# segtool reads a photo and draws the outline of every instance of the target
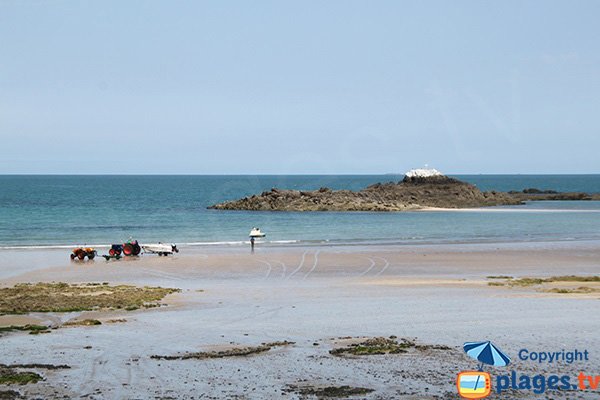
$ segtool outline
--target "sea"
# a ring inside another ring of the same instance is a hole
[[[375,183],[402,180],[402,175],[271,175],[210,176],[204,175],[162,176],[106,176],[8,175],[0,176],[0,250],[47,248],[69,248],[76,245],[103,246],[134,238],[143,243],[160,242],[177,244],[181,247],[192,246],[246,246],[251,227],[258,227],[267,235],[264,241],[265,246],[293,246],[313,243],[346,245],[365,244],[475,243],[595,240],[600,239],[600,201],[556,201],[530,202],[524,205],[453,211],[430,211],[388,213],[366,212],[257,212],[209,210],[210,205],[278,188],[309,190],[327,187],[334,189],[358,190]],[[482,190],[510,191],[531,188],[600,193],[600,175],[453,175],[459,179],[474,184]]]

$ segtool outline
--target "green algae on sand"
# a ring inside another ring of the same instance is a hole
[[[85,319],[83,320],[77,320],[69,321],[64,324],[64,326],[89,326],[102,325],[101,321],[94,319]]]
[[[24,314],[32,312],[62,312],[85,311],[104,309],[133,309],[157,306],[159,301],[169,294],[179,292],[180,289],[156,287],[140,287],[125,285],[111,286],[107,284],[89,283],[78,284],[58,283],[38,283],[34,284],[26,283],[0,289],[0,315],[11,314]]]
[[[283,391],[286,392],[291,392],[299,394],[302,396],[315,396],[318,398],[346,398],[351,396],[365,395],[375,391],[374,389],[362,387],[353,387],[348,385],[338,386],[323,386],[325,387],[289,385],[289,389]]]
[[[377,337],[367,339],[359,343],[353,343],[346,347],[337,348],[330,350],[330,354],[339,356],[344,355],[373,355],[394,354],[407,353],[407,349],[415,347],[416,343],[406,340],[399,342],[394,338],[389,338]]]
[[[296,343],[289,341],[279,341],[264,343],[258,346],[234,347],[225,350],[202,352],[191,352],[175,355],[153,355],[149,358],[163,360],[176,360],[199,359],[224,358],[227,357],[242,357],[266,352],[270,350],[274,347],[279,347],[292,345]]]
[[[449,347],[444,345],[430,345],[418,344],[411,340],[403,338],[398,341],[395,335],[388,338],[382,337],[367,338],[357,343],[352,343],[344,347],[338,347],[329,351],[330,354],[337,356],[363,356],[374,355],[397,354],[408,353],[410,349],[421,351],[438,350],[448,351],[453,350]]]
[[[46,326],[42,325],[33,325],[30,324],[26,325],[14,325],[2,327],[0,327],[0,333],[4,332],[21,331],[27,331],[31,334],[35,334],[45,332],[46,332],[50,329]]]
[[[18,384],[22,385],[30,383],[36,383],[41,380],[43,380],[42,376],[34,372],[24,372],[16,371],[11,368],[5,368],[1,367],[0,370],[0,384]]]

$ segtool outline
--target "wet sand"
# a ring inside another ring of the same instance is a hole
[[[375,390],[355,398],[402,398],[411,399],[456,398],[455,380],[457,372],[477,368],[477,363],[462,353],[461,344],[467,341],[492,340],[513,358],[511,369],[524,373],[568,373],[576,377],[580,370],[597,374],[600,369],[600,319],[595,314],[599,304],[600,293],[566,294],[539,292],[532,287],[490,287],[488,276],[539,277],[600,274],[600,242],[521,243],[517,244],[461,244],[410,246],[359,246],[259,247],[253,255],[247,248],[185,248],[175,257],[146,256],[120,261],[69,262],[67,250],[44,250],[19,256],[18,250],[1,261],[3,287],[22,282],[102,282],[182,288],[182,292],[167,296],[163,302],[169,306],[148,310],[0,316],[0,327],[24,322],[57,325],[71,319],[99,319],[103,325],[62,327],[47,334],[32,336],[23,331],[0,336],[3,364],[41,363],[70,365],[70,369],[37,371],[47,379],[36,384],[9,387],[31,397],[140,398],[312,398],[297,387],[353,386]],[[402,354],[338,357],[329,353],[342,338],[390,337],[408,338],[424,345],[446,345],[450,350],[417,350]],[[241,357],[175,360],[153,359],[151,355],[172,355],[251,346],[286,340],[296,343]],[[544,365],[518,360],[517,353],[522,348],[539,351],[589,349],[589,363]],[[560,398],[597,398],[597,392],[552,394]],[[540,398],[529,391],[520,391],[501,398]],[[489,367],[492,374],[511,370]]]

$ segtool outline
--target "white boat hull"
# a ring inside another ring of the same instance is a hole
[[[264,233],[263,234],[259,228],[254,228],[250,231],[249,236],[251,238],[263,238],[267,235]]]
[[[158,243],[160,244],[153,244],[143,245],[141,246],[145,253],[152,253],[162,255],[173,254],[174,252],[178,252],[178,251],[175,245]]]

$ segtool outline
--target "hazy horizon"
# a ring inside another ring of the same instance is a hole
[[[254,177],[269,176],[357,176],[403,176],[405,173],[397,173],[389,172],[387,173],[301,173],[279,174],[275,173],[249,174],[226,173],[220,174],[184,173],[167,173],[163,174],[157,173],[122,174],[118,173],[1,173],[0,176],[125,176],[213,176],[217,177],[228,176]],[[598,176],[600,173],[541,173],[537,174],[529,173],[513,173],[509,174],[503,173],[456,173],[448,172],[443,175],[454,176],[521,176],[525,177],[530,176],[587,176]]]
[[[600,51],[599,1],[417,2],[381,1],[367,3],[357,1],[305,2],[171,2],[147,1],[82,3],[76,2],[15,2],[0,2],[0,38],[4,46],[0,58],[0,174],[287,175],[291,174],[374,175],[402,172],[428,164],[447,174],[600,174],[600,120]]]

